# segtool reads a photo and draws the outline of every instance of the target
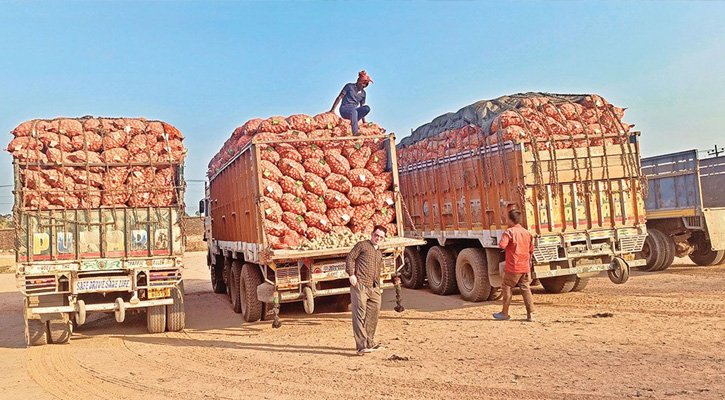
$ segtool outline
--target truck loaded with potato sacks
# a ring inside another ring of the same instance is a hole
[[[523,225],[534,237],[532,274],[548,292],[559,293],[584,289],[590,276],[606,270],[614,283],[626,283],[631,267],[645,264],[640,252],[647,235],[643,197],[646,183],[640,171],[638,135],[622,120],[624,109],[613,106],[598,95],[560,95],[540,93],[525,93],[478,102],[453,113],[445,114],[418,128],[399,143],[401,191],[411,215],[410,223],[406,219],[406,230],[427,239],[428,245],[406,249],[402,279],[405,286],[419,289],[426,281],[433,292],[445,295],[459,292],[467,301],[482,301],[498,298],[505,255],[497,245],[507,225],[508,211],[515,209],[522,211]]]
[[[7,149],[13,156],[15,189],[14,216],[17,285],[23,294],[28,345],[68,342],[74,328],[84,324],[88,313],[101,312],[113,313],[117,322],[123,322],[127,313],[145,310],[148,332],[181,331],[185,324],[182,278],[184,243],[184,195],[183,164],[185,153],[181,131],[164,122],[143,119],[83,117],[26,121],[12,131],[14,136]]]
[[[299,114],[284,118],[253,119],[236,129],[210,163],[205,199],[200,202],[200,213],[205,215],[206,240],[208,244],[208,262],[213,290],[217,293],[226,293],[230,298],[233,310],[249,322],[274,316],[274,327],[279,326],[279,303],[302,301],[306,312],[313,313],[316,297],[335,296],[341,308],[347,309],[350,303],[346,256],[358,241],[370,239],[374,225],[386,226],[388,236],[380,246],[384,254],[384,266],[380,274],[381,288],[392,287],[394,276],[403,263],[404,246],[423,244],[422,240],[407,238],[403,235],[403,211],[399,188],[394,136],[372,122],[360,128],[360,136],[352,136],[349,122],[330,112],[313,117]]]

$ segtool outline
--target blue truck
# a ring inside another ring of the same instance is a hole
[[[668,268],[672,263],[675,256],[682,257],[688,256],[694,263],[704,266],[722,264],[725,260],[725,156],[699,159],[697,149],[650,157],[641,159],[642,171],[648,179],[648,195],[645,202],[648,236],[643,247],[642,255],[647,261],[646,265],[639,268],[648,271],[659,271]]]

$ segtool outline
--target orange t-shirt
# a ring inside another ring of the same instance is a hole
[[[533,239],[531,234],[524,228],[519,223],[506,229],[499,243],[499,247],[505,250],[506,255],[505,266],[505,272],[520,274],[530,272],[531,268],[531,256],[533,253]]]

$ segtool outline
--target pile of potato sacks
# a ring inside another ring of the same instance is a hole
[[[531,150],[533,140],[538,150],[578,148],[622,143],[632,126],[622,121],[625,109],[611,105],[608,101],[599,95],[594,94],[583,97],[579,102],[564,101],[557,97],[537,96],[526,97],[513,109],[502,111],[495,115],[491,123],[483,127],[470,125],[443,131],[436,135],[399,149],[398,154],[401,167],[418,162],[432,160],[489,145],[511,141],[518,143],[526,143],[527,150]]]
[[[264,217],[264,227],[268,242],[275,249],[289,248],[314,249],[345,247],[370,234],[376,224],[386,226],[391,237],[397,234],[395,222],[395,199],[392,191],[393,173],[388,170],[388,153],[381,138],[364,138],[383,135],[386,131],[374,123],[366,124],[360,128],[360,137],[353,139],[349,122],[332,113],[325,113],[312,117],[299,114],[284,118],[253,119],[236,129],[209,166],[209,174],[213,175],[252,141],[257,144],[261,160],[259,167],[262,184],[261,211]],[[299,141],[284,143],[274,141],[299,138]],[[323,140],[348,136],[351,140]]]
[[[23,122],[11,132],[14,137],[6,149],[12,154],[20,173],[22,204],[25,208],[37,210],[96,208],[101,206],[124,207],[168,206],[176,203],[177,173],[186,153],[181,132],[166,122],[124,118],[60,118],[49,120],[34,120]]]

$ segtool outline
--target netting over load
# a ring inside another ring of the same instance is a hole
[[[370,137],[384,134],[385,130],[372,122],[360,128],[361,138],[346,140],[314,140],[320,139],[352,137],[349,121],[343,120],[331,112],[311,117],[299,114],[287,118],[273,117],[265,120],[253,119],[236,129],[209,165],[209,176],[214,175],[250,142],[257,143],[261,161],[259,167],[262,191],[260,211],[264,219],[264,232],[271,247],[278,249],[290,248],[317,249],[352,245],[360,240],[369,238],[375,225],[385,225],[390,236],[397,236],[394,195],[392,191],[393,174],[388,167],[388,154],[384,140]],[[273,143],[284,139],[307,139],[295,142]]]
[[[186,153],[181,132],[165,122],[142,119],[84,117],[80,118],[58,118],[51,120],[34,120],[23,122],[11,132],[14,136],[6,150],[12,154],[16,168],[18,185],[16,189],[19,199],[17,206],[35,210],[95,208],[102,206],[115,207],[128,207],[169,206],[178,202],[178,192],[183,183],[179,181],[178,172]]]
[[[543,93],[526,93],[500,97],[493,100],[481,101],[465,107],[456,112],[443,115],[416,129],[412,135],[401,140],[398,153],[400,165],[405,166],[416,162],[431,160],[469,150],[505,142],[525,143],[528,150],[535,148],[539,150],[601,146],[605,144],[619,144],[626,140],[632,126],[622,121],[625,109],[613,106],[600,95],[566,95]]]

